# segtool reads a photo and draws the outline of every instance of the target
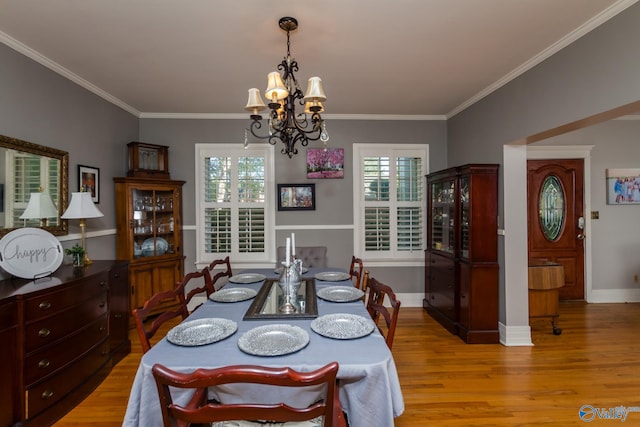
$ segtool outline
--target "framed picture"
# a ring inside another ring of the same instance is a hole
[[[325,149],[321,148],[309,148],[307,151],[307,178],[312,179],[340,179],[344,177],[344,148],[329,148]]]
[[[607,169],[606,173],[607,191],[607,204],[616,205],[640,204],[640,169]]]
[[[277,184],[278,196],[278,211],[301,210],[315,210],[315,184]]]
[[[99,173],[99,169],[94,167],[82,165],[78,165],[78,174],[79,192],[90,192],[92,196],[92,201],[97,204],[99,203],[100,189]]]

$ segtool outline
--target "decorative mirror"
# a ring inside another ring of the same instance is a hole
[[[1,135],[0,136],[0,237],[15,229],[27,227],[36,227],[46,230],[55,235],[63,235],[68,233],[67,221],[60,218],[67,206],[68,190],[68,152]]]

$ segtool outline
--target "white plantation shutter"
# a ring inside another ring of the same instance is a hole
[[[58,184],[60,180],[60,164],[59,160],[22,152],[8,150],[6,164],[9,170],[7,176],[12,177],[12,182],[4,189],[7,193],[7,227],[25,226],[40,227],[40,219],[23,220],[19,218],[27,207],[31,194],[42,190],[48,191],[55,205],[58,199]],[[58,225],[59,218],[48,218],[48,225],[53,226]]]
[[[424,182],[427,171],[427,147],[420,145],[401,145],[393,146],[378,144],[354,144],[354,183],[357,187],[354,192],[354,221],[356,229],[354,246],[358,255],[369,260],[401,261],[422,260],[426,234],[424,224]]]
[[[246,150],[237,145],[219,144],[197,144],[197,160],[196,171],[198,178],[197,193],[202,195],[197,202],[199,212],[196,226],[198,230],[198,245],[197,254],[199,262],[207,262],[228,255],[235,261],[267,261],[270,255],[267,241],[272,237],[274,226],[274,198],[272,170],[272,150],[262,147]]]

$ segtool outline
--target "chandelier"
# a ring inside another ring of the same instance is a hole
[[[279,20],[279,27],[287,33],[287,54],[277,67],[278,71],[273,71],[267,75],[267,88],[264,94],[268,101],[269,114],[268,127],[268,134],[259,136],[258,132],[262,125],[262,117],[259,112],[267,108],[262,99],[258,88],[249,89],[249,97],[245,109],[251,112],[251,124],[249,129],[245,130],[244,145],[248,145],[248,130],[256,138],[268,141],[273,146],[279,141],[285,145],[280,152],[290,157],[298,153],[297,143],[306,147],[310,141],[322,141],[326,147],[329,137],[326,131],[326,125],[320,114],[324,111],[322,103],[327,100],[319,77],[311,77],[308,81],[307,89],[304,95],[294,73],[299,70],[298,63],[290,54],[290,32],[298,28],[298,23],[296,19],[291,17],[284,17]]]

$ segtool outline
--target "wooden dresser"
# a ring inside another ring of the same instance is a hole
[[[23,425],[48,426],[72,409],[99,385],[115,363],[131,351],[128,336],[128,278],[127,263],[120,261],[95,261],[92,265],[80,269],[64,266],[58,269],[54,275],[39,280],[12,279],[0,281],[0,337],[5,348],[0,357],[0,389],[4,398],[0,400],[0,426]]]

